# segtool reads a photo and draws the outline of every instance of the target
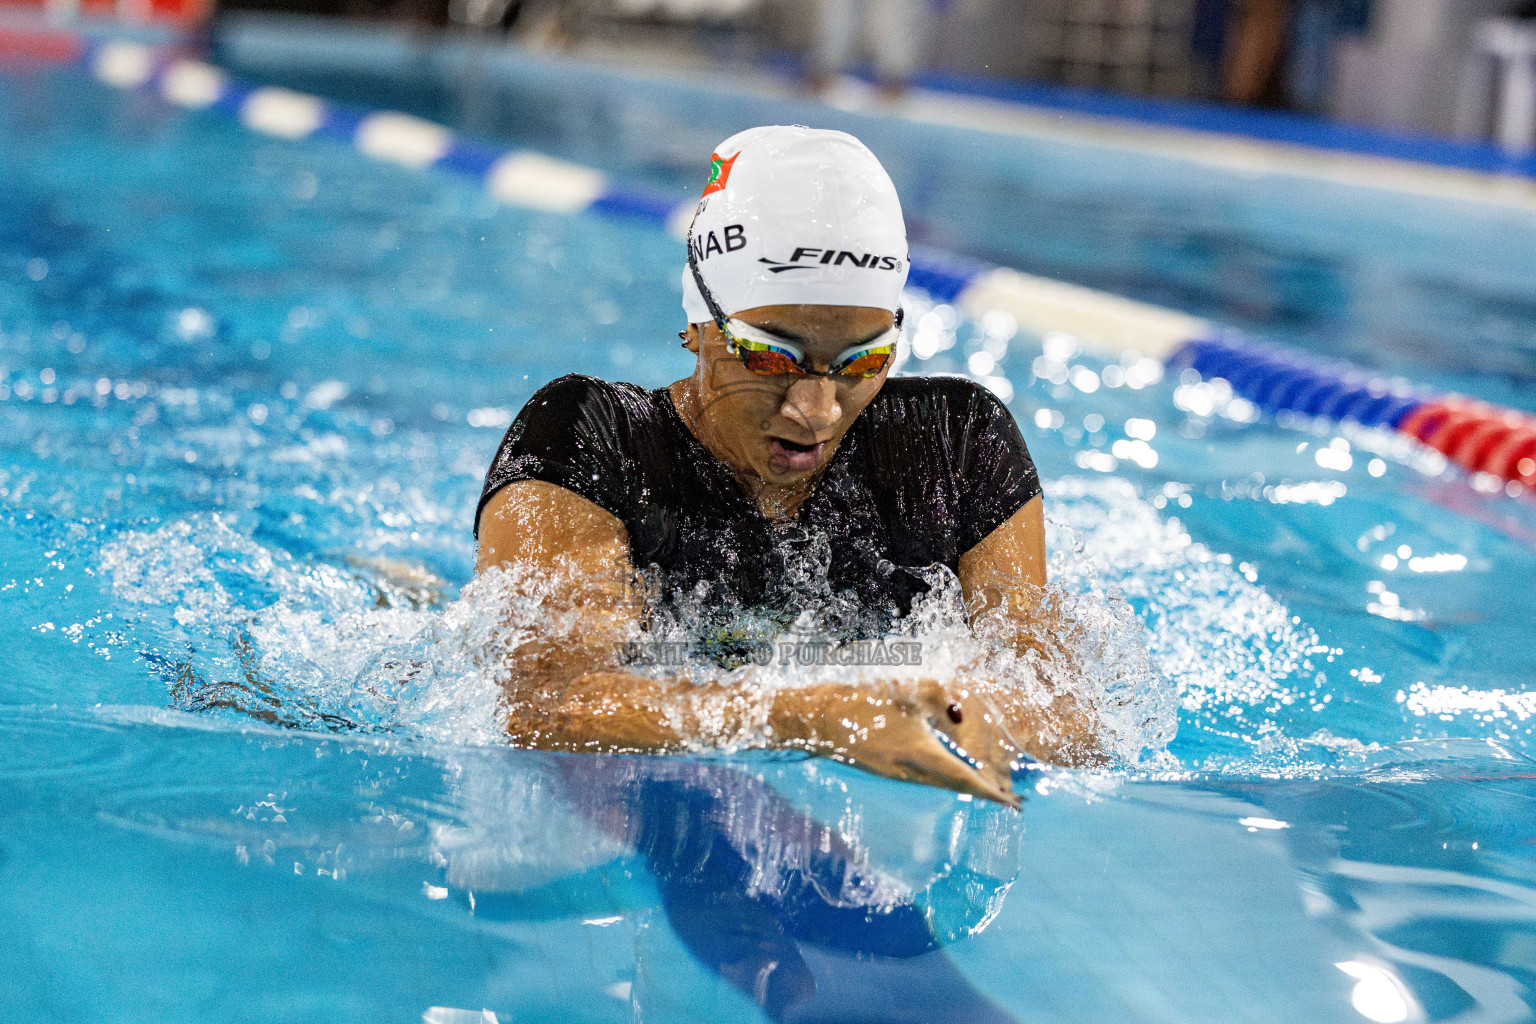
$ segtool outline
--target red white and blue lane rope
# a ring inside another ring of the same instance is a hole
[[[1172,371],[1192,370],[1205,379],[1225,379],[1234,392],[1268,413],[1290,413],[1400,432],[1436,450],[1465,469],[1536,489],[1536,416],[1453,395],[1437,394],[1346,365],[1265,344],[1185,314],[921,247],[912,248],[909,285],[975,316],[1002,309],[1035,334],[1070,332],[1085,348],[1113,358],[1131,350],[1160,360]],[[224,111],[254,130],[291,140],[320,136],[348,143],[372,157],[416,168],[433,167],[475,177],[500,201],[523,208],[566,213],[584,212],[651,223],[680,235],[693,211],[693,200],[680,204],[668,196],[613,183],[601,171],[528,151],[507,151],[454,137],[445,127],[406,114],[355,109],[282,88],[244,83],[208,64],[180,56],[172,49],[116,40],[85,45],[81,55],[96,78],[118,88],[153,91],[180,107]]]
[[[1171,368],[1191,367],[1204,378],[1223,378],[1235,392],[1269,413],[1287,412],[1397,431],[1437,450],[1453,462],[1473,472],[1489,474],[1502,481],[1517,481],[1527,487],[1536,485],[1536,416],[1459,396],[1434,394],[1365,374],[1350,365],[1305,356],[1230,334],[1188,341],[1167,359]]]

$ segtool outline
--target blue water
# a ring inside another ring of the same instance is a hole
[[[1536,411],[1536,276],[1530,269],[1536,226],[1528,181],[1508,181],[1507,192],[1525,196],[1525,206],[1423,200],[1281,173],[1240,174],[1169,157],[1081,142],[993,134],[836,110],[808,101],[758,99],[759,72],[708,77],[590,62],[550,61],[509,50],[434,43],[387,30],[315,36],[273,22],[232,19],[217,51],[237,71],[369,106],[386,104],[455,125],[468,134],[556,151],[686,200],[697,190],[697,155],[742,128],[787,121],[851,131],[876,149],[898,185],[912,238],[943,249],[1173,307],[1386,373]]]
[[[1518,1021],[1531,1019],[1536,950],[1530,613],[1536,519],[1527,500],[1485,494],[1392,437],[1257,421],[1215,388],[1104,362],[912,299],[914,371],[984,370],[1006,392],[1047,482],[1054,573],[1103,631],[1102,664],[1126,667],[1113,733],[1139,759],[1107,773],[1021,773],[1022,813],[821,763],[764,757],[586,758],[511,751],[496,742],[495,691],[476,658],[498,624],[473,594],[470,519],[485,467],[511,414],[543,381],[572,370],[659,386],[688,371],[675,339],[680,245],[643,227],[495,208],[471,182],[380,166],[330,143],[283,144],[61,71],[0,78],[0,552],[0,957],[0,1019],[465,1020],[487,1008],[504,1020]],[[1424,202],[1422,216],[1467,253],[1498,247],[1485,225]],[[890,131],[891,162],[915,162],[931,141]],[[1144,623],[1145,666],[1123,642],[1127,615]],[[1262,182],[1224,184],[1259,210]],[[1437,249],[1400,256],[1465,272]],[[1114,207],[1087,175],[1079,202]]]

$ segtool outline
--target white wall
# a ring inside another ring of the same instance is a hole
[[[1367,38],[1344,41],[1338,54],[1332,109],[1337,118],[1355,123],[1441,134],[1450,134],[1473,26],[1480,18],[1502,14],[1516,6],[1515,0],[1377,0],[1372,31]]]

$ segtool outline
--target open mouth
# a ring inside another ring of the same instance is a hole
[[[786,471],[803,471],[814,469],[825,443],[803,444],[772,436],[769,440],[771,459],[776,468]]]

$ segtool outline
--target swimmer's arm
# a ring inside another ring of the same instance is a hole
[[[628,533],[620,520],[596,504],[556,484],[531,480],[511,483],[497,491],[480,512],[477,576],[492,568],[534,570],[526,577],[530,582],[549,581],[539,593],[529,595],[550,618],[568,618],[568,628],[527,639],[509,652],[503,683],[515,705],[596,668],[614,665],[616,651],[637,627],[641,610],[632,590],[634,574],[628,553]]]
[[[654,679],[616,671],[600,671],[581,676],[552,700],[520,703],[507,724],[515,742],[540,749],[596,753],[685,753],[705,748],[790,749],[847,763],[882,776],[946,788],[1018,807],[1009,769],[1017,749],[1001,742],[991,705],[975,697],[955,694],[931,679],[911,685],[889,687],[829,683],[766,691],[743,679],[731,684]],[[975,758],[975,766],[959,758],[945,742]]]
[[[579,628],[545,642],[533,639],[510,652],[505,681],[511,699],[507,730],[514,743],[545,749],[599,752],[678,752],[702,746],[779,747],[842,760],[879,774],[936,785],[1014,804],[1007,767],[1011,752],[999,750],[989,709],[965,696],[961,723],[952,722],[947,709],[956,699],[933,682],[888,692],[836,682],[767,692],[742,680],[730,686],[637,676],[615,668],[616,652],[637,623],[640,608],[625,599],[623,584],[633,574],[623,522],[597,505],[555,484],[523,480],[500,489],[481,512],[478,568],[530,566],[570,585],[540,598],[552,613],[580,615]],[[978,771],[946,749],[938,734],[974,754],[983,767]]]
[[[987,615],[1006,617],[1005,631],[1022,653],[1032,648],[1042,656],[1049,656],[1048,647],[1058,652],[1069,629],[1049,602],[1041,600],[1047,580],[1043,500],[1038,495],[964,554],[959,560],[958,573],[967,610],[973,625]],[[1047,707],[1022,699],[1009,688],[982,685],[984,693],[997,709],[1014,739],[1034,758],[1056,764],[1075,765],[1102,762],[1092,712],[1070,693],[1058,693]]]

